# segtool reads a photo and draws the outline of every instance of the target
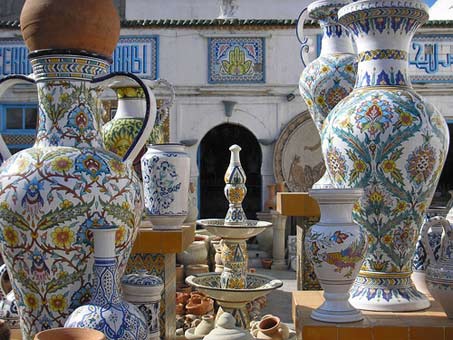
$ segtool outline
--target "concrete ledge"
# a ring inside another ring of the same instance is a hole
[[[297,334],[297,339],[310,340],[453,340],[453,320],[448,319],[439,304],[431,299],[432,307],[424,311],[403,313],[403,312],[394,313],[390,312],[375,312],[363,311],[364,317],[364,321],[342,324],[331,324],[316,321],[310,318],[311,311],[321,305],[324,300],[322,295],[323,291],[299,291],[293,292],[292,305],[292,314]]]

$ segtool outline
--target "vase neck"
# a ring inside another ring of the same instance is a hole
[[[114,119],[145,119],[146,104],[145,95],[143,89],[140,87],[121,87],[113,89],[117,93],[118,103],[118,107]]]
[[[60,146],[75,147],[79,148],[86,147],[103,148],[104,146],[100,130],[102,120],[103,108],[100,99],[101,89],[89,83],[95,76],[107,73],[110,65],[104,60],[92,57],[67,55],[53,55],[34,58],[31,61],[34,77],[37,83],[39,108],[37,135],[35,146],[43,147]]]
[[[320,25],[322,29],[323,33],[322,40],[322,46],[320,56],[330,55],[335,54],[355,54],[353,46],[352,39],[349,32],[343,27],[339,24],[330,22],[320,21]]]
[[[419,0],[408,0],[404,2],[395,2],[388,0],[364,0],[347,5],[339,11],[339,22],[350,31],[357,45],[358,59],[358,70],[355,88],[374,87],[378,86],[407,87],[411,86],[408,69],[408,58],[409,44],[418,27],[428,19],[427,7]]]
[[[100,306],[104,306],[110,304],[116,304],[121,302],[121,296],[119,291],[119,287],[117,273],[117,264],[115,250],[115,242],[117,227],[103,228],[102,227],[98,229],[89,229],[92,231],[94,238],[94,257],[95,259],[93,268],[94,276],[94,286],[93,297],[91,302],[95,305]]]

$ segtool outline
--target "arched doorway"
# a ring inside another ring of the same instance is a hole
[[[262,155],[260,146],[255,136],[247,129],[239,124],[222,124],[210,130],[203,138],[200,143],[198,151],[199,181],[199,194],[200,200],[199,213],[201,218],[224,218],[228,208],[228,203],[224,195],[224,175],[230,160],[230,154],[229,147],[234,144],[238,144],[242,149],[240,154],[242,165],[247,176],[247,180],[246,184],[248,191],[243,203],[243,207],[246,213],[248,219],[256,219],[256,212],[261,210],[262,180],[261,175]]]

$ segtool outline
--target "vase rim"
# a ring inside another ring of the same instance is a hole
[[[50,56],[61,55],[69,57],[89,57],[93,58],[100,59],[110,64],[114,61],[112,58],[107,56],[85,50],[73,49],[44,49],[38,50],[30,51],[28,55],[28,59],[32,59]]]
[[[329,201],[334,202],[356,200],[362,196],[364,192],[364,189],[341,188],[331,188],[327,189],[322,188],[318,189],[309,189],[309,196],[315,198],[316,200]]]
[[[360,0],[349,4],[341,8],[338,13],[339,21],[341,25],[348,25],[353,22],[370,18],[389,17],[405,17],[417,20],[420,24],[424,24],[429,18],[429,7],[421,0],[408,0],[404,1],[386,0]],[[372,11],[373,9],[378,11]]]
[[[337,13],[339,9],[346,5],[350,4],[353,0],[319,0],[313,2],[309,4],[307,8],[308,14],[311,19],[317,20],[321,20],[331,18],[332,14],[337,14],[332,12],[335,11],[335,9]]]

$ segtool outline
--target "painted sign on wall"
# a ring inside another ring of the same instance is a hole
[[[159,40],[159,36],[123,36],[120,39],[113,55],[113,62],[110,68],[111,72],[129,72],[143,78],[154,79],[158,79],[158,66]],[[32,73],[32,69],[28,59],[28,50],[25,46],[22,40],[14,39],[5,39],[0,41],[0,77],[15,74],[28,74]]]

